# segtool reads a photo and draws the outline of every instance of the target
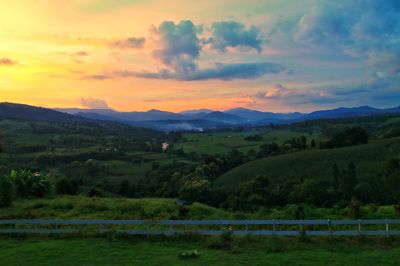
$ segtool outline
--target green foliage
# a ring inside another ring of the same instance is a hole
[[[345,130],[335,134],[331,137],[331,139],[325,142],[321,142],[320,145],[321,148],[328,148],[343,147],[364,144],[368,143],[370,137],[368,133],[364,128],[357,126],[354,127],[350,127],[345,129]]]
[[[48,177],[44,176],[37,172],[33,172],[29,170],[11,170],[10,177],[13,181],[15,185],[17,197],[42,197],[51,192],[51,184]]]

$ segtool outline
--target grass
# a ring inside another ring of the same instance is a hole
[[[400,249],[397,242],[391,244],[387,244],[378,240],[361,243],[345,240],[338,240],[331,242],[327,240],[311,240],[306,243],[300,242],[294,238],[279,239],[265,238],[256,240],[252,239],[238,240],[230,250],[213,249],[207,246],[208,240],[194,240],[159,238],[161,239],[102,239],[98,238],[78,239],[65,239],[39,238],[19,239],[4,237],[0,239],[0,265],[98,265],[230,265],[361,265],[400,265]],[[179,254],[189,250],[197,250],[199,254],[196,258],[180,259]]]
[[[239,166],[227,172],[216,180],[217,184],[232,188],[243,182],[260,175],[265,175],[269,177],[272,183],[279,183],[286,180],[304,178],[330,178],[332,175],[332,167],[335,163],[343,170],[350,161],[354,162],[359,179],[379,175],[384,167],[385,163],[390,159],[400,155],[400,137],[396,138],[372,141],[368,144],[336,149],[319,149],[302,151],[276,156],[259,159]]]
[[[52,218],[61,219],[157,219],[177,219],[178,213],[178,208],[173,199],[151,198],[136,199],[120,198],[92,198],[81,196],[59,196],[55,198],[18,200],[13,203],[13,206],[5,208],[0,208],[0,219],[16,218],[19,219],[23,218],[40,219]],[[199,203],[195,203],[187,207],[189,210],[188,214],[191,219],[227,219],[233,216],[231,213]]]
[[[263,208],[255,212],[239,213],[235,213],[216,208],[199,203],[195,203],[185,207],[189,210],[186,217],[178,217],[179,209],[176,205],[173,199],[153,198],[132,199],[126,198],[91,198],[83,196],[58,196],[54,198],[38,199],[20,199],[14,202],[12,207],[0,208],[0,219],[9,219],[13,218],[20,219],[120,219],[208,219],[214,220],[225,219],[294,219],[297,207],[294,205],[289,205],[285,207]],[[349,207],[341,208],[318,208],[308,205],[304,205],[304,211],[306,219],[351,219],[351,211]],[[393,206],[386,206],[366,205],[361,208],[362,218],[367,219],[394,219],[398,217]]]

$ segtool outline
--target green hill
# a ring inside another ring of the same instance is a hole
[[[381,174],[384,166],[388,159],[400,156],[400,137],[388,139],[372,141],[368,144],[342,148],[308,150],[259,159],[241,165],[227,172],[216,180],[216,184],[228,188],[232,188],[259,175],[266,175],[272,183],[278,184],[288,180],[314,178],[332,178],[332,167],[335,163],[341,168],[346,167],[348,163],[352,161],[356,166],[357,174],[360,179]]]

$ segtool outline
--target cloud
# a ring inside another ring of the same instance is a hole
[[[211,45],[211,47],[220,51],[226,52],[228,47],[252,48],[260,52],[262,51],[262,42],[259,29],[254,26],[252,26],[246,29],[243,23],[238,22],[234,21],[222,21],[213,23],[211,27],[212,35],[208,41]]]
[[[299,43],[315,45],[327,50],[337,51],[352,57],[361,59],[378,75],[388,77],[400,75],[400,5],[398,0],[372,1],[374,0],[354,0],[352,1],[321,1],[316,7],[306,14],[301,17],[296,26],[295,38]]]
[[[290,89],[285,86],[280,84],[277,84],[266,90],[258,92],[248,96],[258,102],[278,101],[290,105],[318,104],[319,104],[340,102],[340,100],[337,96],[332,94],[325,90],[309,89]]]
[[[74,53],[70,54],[73,56],[89,56],[90,54],[86,51],[79,51]]]
[[[91,98],[81,98],[81,100],[80,101],[82,106],[89,109],[110,109],[110,108],[107,103],[107,102],[101,99]]]
[[[274,74],[282,72],[289,73],[291,72],[280,64],[261,62],[263,63],[233,63],[229,64],[219,63],[215,63],[215,67],[203,68],[199,68],[198,63],[203,46],[210,45],[221,51],[227,52],[227,47],[235,47],[255,49],[261,53],[262,43],[258,29],[253,26],[246,29],[244,24],[233,21],[213,23],[211,37],[207,39],[198,35],[203,35],[203,27],[195,24],[189,20],[183,20],[178,23],[170,21],[164,21],[157,27],[153,27],[152,32],[152,38],[156,48],[152,53],[153,56],[161,65],[158,71],[153,72],[151,71],[123,70],[86,76],[85,79],[89,79],[102,80],[121,77],[135,77],[153,79],[168,79],[188,81],[216,79],[221,80],[248,79],[255,79],[267,74]],[[141,43],[140,39],[132,38],[129,45],[135,45]],[[124,47],[129,44],[120,42],[113,45]]]
[[[183,73],[165,70],[158,72],[143,72],[127,71],[115,72],[116,76],[123,77],[134,77],[158,79],[169,79],[189,81],[216,79],[223,80],[246,79],[254,79],[267,74],[276,74],[287,70],[282,65],[271,63],[240,63],[236,64],[216,64],[215,68],[198,69],[194,71]]]
[[[103,74],[95,74],[91,75],[87,75],[83,78],[85,79],[92,80],[103,80],[112,79],[113,77],[114,76]]]
[[[0,58],[0,66],[14,66],[19,64],[18,62],[4,57],[5,58]]]
[[[201,49],[200,41],[197,35],[199,28],[194,25],[190,20],[183,20],[176,24],[170,21],[165,21],[158,26],[160,27],[152,29],[156,39],[156,44],[159,48],[153,51],[153,56],[169,70],[172,70],[177,73],[188,73],[196,70],[197,66],[196,61],[199,57]]]
[[[132,37],[121,41],[117,41],[112,43],[111,46],[112,48],[123,49],[138,49],[143,48],[144,45],[146,41],[147,40],[143,37],[135,38],[137,37]]]

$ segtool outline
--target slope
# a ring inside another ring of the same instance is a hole
[[[400,156],[400,137],[390,139],[377,140],[365,145],[333,149],[326,149],[322,150],[318,149],[291,153],[272,157],[263,158],[246,163],[230,170],[215,180],[216,184],[229,188],[233,188],[259,175],[267,175],[272,183],[277,184],[290,180],[295,180],[311,178],[332,178],[332,166],[336,163],[342,170],[351,160],[356,166],[358,177],[362,179],[381,174],[383,168],[388,159]]]

